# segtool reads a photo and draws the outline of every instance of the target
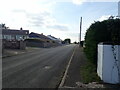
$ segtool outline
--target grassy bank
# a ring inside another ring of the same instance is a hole
[[[88,84],[86,83],[97,82],[101,82],[101,81],[97,74],[95,65],[89,62],[85,62],[87,63],[82,67],[81,66],[80,74],[81,72],[82,82]]]

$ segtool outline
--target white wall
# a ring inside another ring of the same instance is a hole
[[[98,47],[98,65],[97,72],[100,77],[104,82],[109,83],[115,84],[120,83],[119,80],[118,74],[118,70],[115,64],[115,60],[113,55],[112,46],[113,45],[105,45],[99,44]],[[115,45],[115,51],[117,59],[118,60],[119,60],[119,62],[117,62],[117,64],[119,67],[120,68],[120,51],[119,47],[120,49],[120,45],[118,46],[119,45]]]
[[[103,63],[102,65],[103,61],[102,58],[103,60],[103,45],[98,45],[98,63],[97,61],[98,65],[97,68],[98,66],[97,71],[97,72],[100,77],[101,79],[102,77],[102,69],[103,65],[102,67]]]
[[[2,39],[0,39],[0,89],[2,90]],[[2,34],[2,29],[0,29],[0,37]]]

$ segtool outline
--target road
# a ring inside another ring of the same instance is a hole
[[[30,52],[22,54],[15,56],[4,58],[3,57],[2,66],[2,71],[3,69],[2,76],[2,82],[3,88],[54,88],[59,84],[64,71],[68,63],[70,58],[72,55],[73,51],[76,46],[75,44],[71,45],[61,46],[53,48],[48,48],[40,49]]]

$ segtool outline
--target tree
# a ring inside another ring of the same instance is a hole
[[[71,39],[68,38],[64,40],[65,43],[69,43],[70,44],[71,43]]]
[[[76,40],[74,43],[75,44],[77,44]]]
[[[10,29],[9,28],[8,26],[7,28],[5,24],[1,24],[2,28],[6,29]]]

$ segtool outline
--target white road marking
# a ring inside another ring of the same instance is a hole
[[[66,69],[63,77],[59,86],[59,88],[63,87],[65,80],[67,76],[68,70],[69,68],[74,55],[76,47],[75,47],[72,55],[69,61]]]

